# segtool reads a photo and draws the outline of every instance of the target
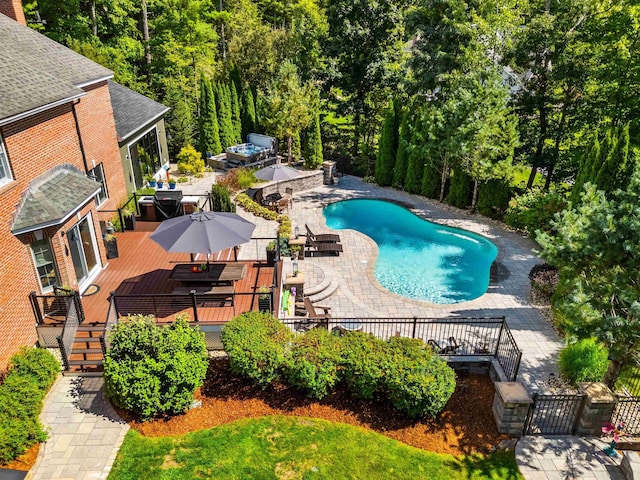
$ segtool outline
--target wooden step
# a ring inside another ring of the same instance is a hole
[[[100,331],[101,332],[105,330],[105,325],[80,325],[77,327],[77,331],[80,332]]]
[[[69,360],[68,362],[70,366],[102,366],[103,362],[103,360]]]
[[[82,354],[102,354],[103,352],[101,348],[72,348],[71,355]]]

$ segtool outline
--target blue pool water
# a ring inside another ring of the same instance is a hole
[[[387,201],[355,199],[338,202],[325,207],[324,214],[328,226],[334,229],[354,229],[367,235],[378,244],[379,254],[375,268],[375,277],[380,284],[394,293],[410,298],[440,304],[457,303],[474,299],[486,292],[489,282],[490,267],[498,252],[497,247],[490,241],[478,235],[462,230],[432,223],[422,219],[403,207]]]

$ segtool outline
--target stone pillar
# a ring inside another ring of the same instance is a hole
[[[336,163],[332,161],[326,161],[322,163],[323,175],[323,182],[325,185],[329,185],[333,184],[333,175],[336,171],[335,167]]]
[[[578,384],[578,391],[586,396],[577,426],[576,435],[585,436],[600,436],[602,433],[602,426],[610,420],[617,401],[615,395],[605,384],[601,383],[582,382]]]
[[[499,432],[517,436],[521,436],[530,406],[533,401],[522,384],[518,382],[495,382],[495,392],[493,406],[492,410],[497,426]]]

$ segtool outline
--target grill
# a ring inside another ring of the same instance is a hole
[[[172,190],[160,191],[161,190],[155,192],[154,201],[157,219],[161,221],[167,219],[176,217],[182,214],[182,202],[183,194],[181,190]]]

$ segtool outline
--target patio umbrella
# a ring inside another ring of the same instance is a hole
[[[210,212],[206,211],[177,217],[163,221],[150,237],[153,240],[169,252],[175,252],[207,254],[207,261],[209,254],[240,245],[249,241],[255,228],[254,224],[234,213],[218,212]]]
[[[287,180],[299,177],[300,173],[296,170],[280,163],[277,163],[258,170],[255,172],[255,176],[261,180],[274,181],[278,182],[279,181]]]

